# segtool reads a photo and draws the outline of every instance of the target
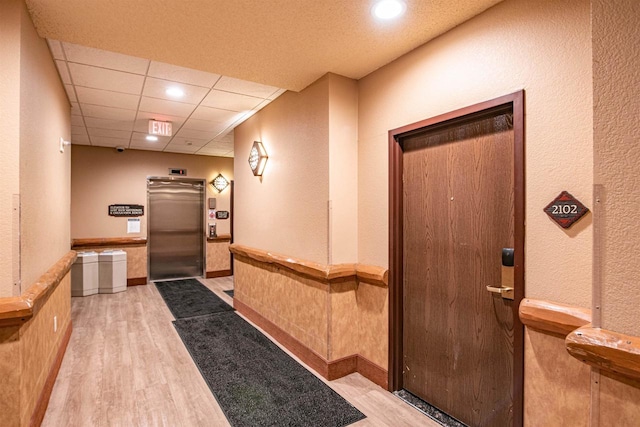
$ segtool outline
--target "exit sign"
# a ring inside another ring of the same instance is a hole
[[[150,119],[149,122],[149,134],[153,135],[168,136],[172,136],[172,122],[163,122]]]

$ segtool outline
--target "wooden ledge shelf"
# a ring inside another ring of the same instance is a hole
[[[576,329],[591,323],[591,310],[553,302],[524,298],[519,307],[519,317],[523,324],[527,326],[541,331],[565,336]]]
[[[370,266],[358,264],[347,264],[325,265],[313,262],[271,253],[267,251],[252,248],[237,244],[231,244],[229,249],[235,255],[251,259],[260,262],[279,266],[294,272],[314,279],[328,282],[352,278],[356,278],[360,280],[382,286],[388,286],[388,271],[382,267]]]
[[[69,271],[77,256],[76,251],[70,251],[44,274],[19,297],[14,297],[0,298],[0,326],[10,326],[23,324],[33,317]]]
[[[88,248],[118,246],[118,247],[127,246],[138,246],[147,244],[147,237],[118,237],[116,238],[93,238],[73,239],[71,243],[71,248],[75,250],[76,249]]]
[[[594,367],[640,381],[640,337],[626,335],[602,329],[585,326],[570,333],[565,340],[567,351],[575,358]]]
[[[231,235],[227,234],[225,235],[220,235],[216,237],[207,237],[207,242],[221,242],[230,241],[231,239]]]

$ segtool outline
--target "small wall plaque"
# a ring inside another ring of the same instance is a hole
[[[551,203],[544,208],[547,215],[562,227],[566,229],[571,227],[574,223],[584,216],[589,210],[578,200],[566,191],[562,191]]]
[[[114,205],[109,205],[108,214],[109,216],[126,217],[136,217],[144,215],[144,205],[134,205],[116,204]]]
[[[229,211],[216,211],[216,219],[228,219],[229,217]]]

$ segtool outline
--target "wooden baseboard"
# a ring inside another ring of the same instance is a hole
[[[234,297],[234,308],[294,354],[306,364],[325,378],[331,381],[343,377],[352,373],[357,372],[384,389],[388,389],[388,371],[359,355],[352,355],[333,361],[328,361],[314,351],[251,308]]]
[[[132,277],[131,279],[127,279],[127,286],[136,286],[145,285],[148,283],[146,277]]]
[[[309,348],[298,340],[281,329],[276,325],[240,301],[236,297],[233,301],[235,309],[262,329],[299,358],[306,364],[324,377],[328,379],[328,362],[321,356]]]
[[[331,380],[340,378],[355,372],[357,371],[357,355],[351,355],[346,357],[333,361],[328,362],[327,373],[326,379]]]
[[[127,286],[132,286],[145,285],[148,283],[147,278],[148,277],[141,277],[139,278],[128,278],[127,281]]]
[[[72,325],[70,321],[62,339],[55,358],[51,367],[43,388],[38,399],[36,406],[30,420],[30,426],[35,427],[40,426],[44,418],[55,382],[65,354],[72,332]]]
[[[210,278],[225,277],[233,275],[230,269],[228,270],[211,271],[206,273],[206,278]]]
[[[364,357],[358,354],[357,363],[357,372],[359,373],[374,383],[378,385],[388,391],[388,371]]]

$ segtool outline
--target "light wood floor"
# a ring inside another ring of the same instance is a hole
[[[103,294],[72,299],[73,333],[51,396],[48,408],[42,425],[46,427],[99,426],[230,426],[172,325],[173,317],[155,287],[155,285],[129,287],[125,292],[111,295]],[[376,426],[439,426],[428,418],[394,396],[358,374],[354,374],[326,383],[368,417],[351,425],[355,427]],[[221,291],[233,288],[233,279],[223,278],[201,280],[221,298],[231,303],[232,299]]]

